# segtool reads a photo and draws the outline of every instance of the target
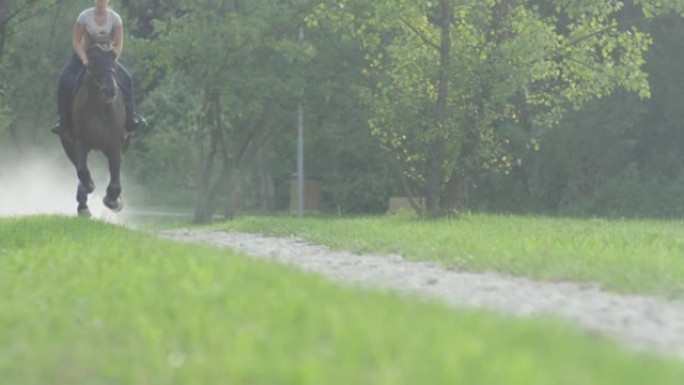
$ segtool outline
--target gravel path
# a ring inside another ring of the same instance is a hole
[[[548,314],[564,317],[586,329],[611,337],[632,348],[652,351],[684,359],[684,303],[657,299],[645,296],[623,295],[603,291],[593,285],[541,282],[489,273],[478,274],[456,271],[433,263],[407,261],[396,255],[360,255],[347,252],[338,252],[294,238],[275,238],[235,232],[175,230],[159,233],[161,237],[180,241],[209,243],[243,252],[253,257],[272,260],[293,265],[307,271],[319,273],[341,282],[369,287],[390,288],[402,293],[418,295],[439,300],[453,306],[483,308],[523,317]]]

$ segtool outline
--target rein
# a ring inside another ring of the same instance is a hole
[[[85,68],[86,71],[86,75],[90,77],[95,83],[98,87],[102,88],[102,84],[99,80],[102,75],[106,73],[110,73],[114,75],[116,74],[116,66],[112,68],[103,68],[94,73],[90,70],[90,65]],[[113,51],[114,49],[113,44],[96,44],[91,47],[89,51],[93,49],[98,49],[104,53]],[[116,86],[116,79],[115,84]]]
[[[116,73],[116,70],[112,68],[106,68],[99,71],[94,74],[91,72],[89,68],[86,68],[86,74],[92,78],[97,84],[97,78],[106,72]]]

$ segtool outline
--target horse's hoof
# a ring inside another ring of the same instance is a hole
[[[121,199],[119,198],[114,201],[109,201],[106,197],[103,199],[103,203],[107,208],[116,213],[120,212],[123,208],[124,205]]]
[[[90,218],[92,217],[92,213],[90,212],[89,208],[85,207],[86,208],[79,208],[78,211],[78,216],[82,218]]]
[[[86,194],[90,194],[95,191],[95,186],[93,182],[91,181],[85,184],[81,182],[79,187],[81,187],[84,191]]]

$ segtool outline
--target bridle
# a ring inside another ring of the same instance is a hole
[[[103,74],[110,72],[114,77],[117,72],[116,65],[110,68],[100,68],[97,72],[93,73],[91,69],[89,64],[86,68],[86,75],[90,77],[102,92],[104,87],[101,80]],[[98,49],[104,53],[108,52],[113,51],[113,45],[109,44],[95,44],[90,50]],[[116,88],[116,77],[114,81]]]
[[[89,76],[99,85],[98,78],[103,74],[107,72],[111,72],[113,74],[117,73],[115,72],[117,71],[113,68],[104,68],[93,74],[90,70],[88,67],[86,70],[86,74]]]

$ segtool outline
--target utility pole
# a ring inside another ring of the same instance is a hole
[[[302,217],[304,210],[304,140],[303,107],[303,90],[301,91],[299,101],[297,117],[298,122],[297,137],[297,217]],[[299,41],[304,42],[304,26],[302,25],[299,30]]]

